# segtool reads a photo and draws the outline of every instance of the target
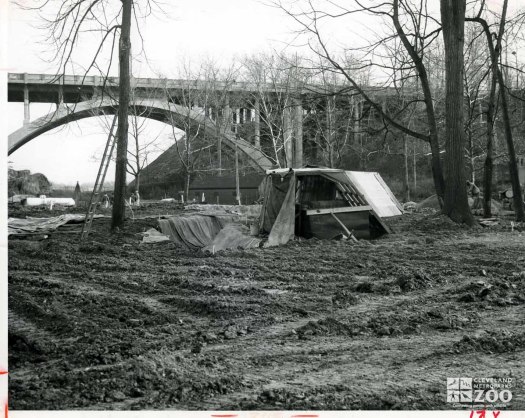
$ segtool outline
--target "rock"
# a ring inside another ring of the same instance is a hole
[[[132,387],[131,396],[134,397],[140,397],[144,396],[144,392],[139,388],[135,388],[137,387],[133,388]]]
[[[235,339],[237,336],[237,332],[234,327],[229,327],[224,333],[225,338],[228,339]]]
[[[458,298],[458,301],[463,302],[468,302],[466,303],[474,302],[476,299],[473,294],[469,293],[466,293]]]
[[[111,398],[112,398],[117,401],[121,401],[127,398],[125,394],[121,391],[118,390],[114,391],[110,394]]]
[[[372,284],[368,282],[362,282],[358,283],[355,289],[357,292],[368,293],[372,293]]]
[[[390,328],[386,326],[383,326],[379,328],[377,332],[379,336],[386,336],[391,334],[391,332]]]
[[[478,297],[483,298],[485,297],[490,293],[491,289],[490,287],[486,287],[482,289],[478,292]]]
[[[239,328],[238,333],[239,335],[243,336],[247,334],[247,327],[245,327],[240,329]]]
[[[191,353],[197,354],[201,352],[203,347],[203,344],[199,342],[197,342],[192,346],[191,351]]]
[[[213,333],[206,333],[204,337],[206,341],[210,342],[217,341],[218,339],[217,335]]]

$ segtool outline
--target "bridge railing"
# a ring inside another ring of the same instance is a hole
[[[261,89],[267,91],[276,91],[283,92],[290,89],[290,86],[286,85],[273,84],[261,85],[251,82],[240,81],[224,82],[219,81],[213,82],[202,80],[196,80],[156,78],[132,78],[131,83],[133,87],[144,88],[175,89],[194,89],[198,90],[205,89],[214,88],[218,90],[237,91],[257,91]],[[35,84],[93,86],[102,86],[104,83],[104,77],[100,76],[67,75],[38,74],[22,73],[8,73],[8,82],[18,84]],[[106,86],[118,86],[119,82],[119,77],[107,77],[105,82]]]
[[[198,90],[207,89],[224,90],[232,92],[254,92],[261,91],[277,93],[281,93],[291,90],[297,93],[297,90],[285,84],[259,84],[251,82],[242,81],[222,82],[212,82],[204,80],[193,80],[158,78],[136,78],[132,77],[131,81],[132,87],[148,89],[191,89]],[[93,87],[104,85],[104,77],[100,76],[68,75],[36,74],[24,73],[8,73],[8,83],[19,84],[30,84],[67,85]],[[348,89],[349,92],[354,89],[350,86],[331,86],[311,84],[301,86],[299,93],[304,94],[309,94],[313,93],[322,94],[332,93],[343,88]],[[392,87],[378,86],[361,86],[368,94],[391,95],[395,95],[395,91]],[[107,77],[105,83],[106,87],[116,87],[119,83],[119,77]]]

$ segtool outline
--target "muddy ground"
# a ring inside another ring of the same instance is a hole
[[[10,409],[117,409],[246,410],[269,409],[317,410],[338,409],[451,409],[446,400],[446,377],[514,377],[517,383],[509,409],[525,409],[525,232],[511,231],[509,218],[496,227],[470,229],[454,225],[441,216],[429,212],[405,215],[389,222],[396,233],[371,242],[322,241],[316,240],[297,241],[278,248],[225,252],[212,255],[177,248],[172,242],[142,245],[137,234],[157,224],[156,218],[129,220],[121,232],[110,235],[108,218],[94,220],[94,230],[85,244],[79,245],[78,227],[61,228],[47,238],[37,236],[9,240],[9,377]],[[137,212],[136,216],[176,211],[152,206]],[[10,215],[25,216],[32,213],[14,208]],[[38,216],[51,215],[43,209]]]

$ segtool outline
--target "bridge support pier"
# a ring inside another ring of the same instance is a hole
[[[260,143],[260,103],[258,99],[256,99],[254,105],[254,132],[255,130],[254,137],[255,147],[259,150],[261,146]]]
[[[225,103],[222,109],[222,116],[217,115],[217,117],[220,121],[220,125],[219,130],[222,130],[221,134],[218,135],[217,142],[217,155],[218,175],[222,177],[222,133],[231,132],[232,118],[232,112],[229,103],[229,99],[227,96]]]
[[[293,155],[293,136],[292,113],[292,109],[290,106],[286,106],[283,110],[283,135],[284,147],[286,162],[286,166],[290,168],[294,166]]]
[[[27,85],[25,85],[24,88],[24,119],[23,124],[26,125],[30,123],[30,108],[29,95],[29,91]]]
[[[64,103],[63,94],[63,90],[62,85],[60,85],[58,91],[57,108],[57,109]]]
[[[330,168],[333,168],[335,164],[334,141],[335,137],[335,96],[329,96],[326,100],[326,131],[325,135],[328,146],[328,164]]]
[[[294,156],[294,167],[301,167],[304,165],[303,162],[303,110],[300,98],[294,98],[294,106],[293,108],[294,112],[293,116],[294,134],[293,132],[295,149]]]
[[[234,110],[234,132],[237,133],[238,133],[238,128],[241,122],[241,113],[242,109],[240,108],[238,108]]]

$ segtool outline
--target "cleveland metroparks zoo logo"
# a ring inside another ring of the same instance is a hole
[[[510,389],[513,387],[514,378],[475,378],[455,377],[453,378],[447,378],[447,402],[451,403],[466,404],[483,404],[481,405],[491,404],[495,406],[505,407],[512,399],[512,393]]]

